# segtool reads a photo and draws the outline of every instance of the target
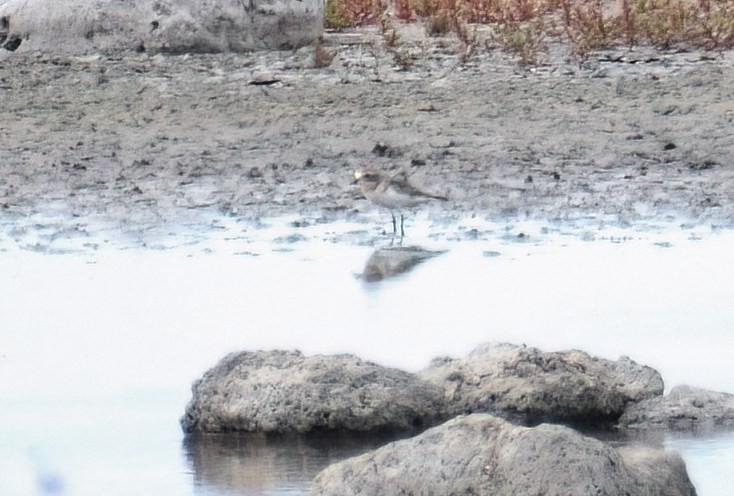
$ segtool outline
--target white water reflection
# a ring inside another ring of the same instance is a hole
[[[439,253],[399,276],[372,283],[359,277],[376,246],[337,242],[340,232],[359,232],[363,225],[318,224],[296,229],[285,219],[273,221],[271,226],[235,230],[226,224],[186,246],[166,240],[167,250],[112,249],[80,250],[74,238],[50,251],[77,251],[60,256],[8,248],[0,256],[4,284],[0,288],[0,440],[0,494],[217,494],[194,484],[182,450],[177,421],[188,398],[190,383],[226,353],[240,349],[298,348],[307,353],[351,352],[383,364],[418,370],[436,355],[463,355],[482,341],[495,340],[526,344],[548,350],[576,348],[614,360],[622,354],[661,370],[668,388],[681,383],[734,393],[730,362],[734,344],[734,284],[734,233],[706,228],[647,231],[606,230],[567,234],[535,224],[478,227],[478,237],[467,228],[455,236],[430,236],[431,224],[416,224],[405,241]],[[676,441],[703,496],[728,493],[734,479],[729,469],[734,451],[732,438],[716,437],[714,448],[707,441]],[[275,484],[267,494],[284,494]]]
[[[689,475],[697,490],[699,496],[731,494],[734,477],[731,472],[731,468],[734,467],[734,433],[730,432],[695,438],[687,436],[672,436],[665,444],[666,448],[678,451],[684,457]]]

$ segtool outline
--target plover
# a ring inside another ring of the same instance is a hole
[[[393,234],[397,233],[397,225],[395,212],[405,208],[414,207],[432,199],[445,201],[449,199],[445,196],[423,191],[410,184],[407,175],[403,172],[390,176],[371,169],[354,171],[355,181],[359,186],[364,196],[370,201],[389,210],[392,216]],[[405,235],[403,226],[404,216],[400,212],[400,227],[401,237]]]

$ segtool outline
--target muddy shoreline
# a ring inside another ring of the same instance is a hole
[[[731,228],[734,217],[733,170],[734,138],[730,130],[734,115],[734,57],[731,53],[624,51],[601,53],[582,63],[567,58],[560,49],[549,63],[532,68],[521,67],[508,55],[484,49],[462,65],[450,38],[405,41],[402,49],[411,61],[406,71],[376,31],[326,35],[325,45],[337,54],[330,68],[314,68],[312,47],[292,52],[170,56],[127,53],[85,56],[0,54],[0,223],[5,245],[22,242],[36,224],[18,222],[37,214],[56,218],[52,230],[93,235],[90,218],[145,239],[148,233],[201,222],[200,212],[250,219],[293,214],[329,221],[348,219],[360,222],[364,213],[375,212],[352,184],[352,170],[368,165],[388,170],[406,169],[422,186],[449,194],[450,203],[430,208],[433,216],[449,220],[470,214],[489,219],[537,219],[563,223],[582,220],[597,224],[626,226],[658,220],[686,219],[692,223]]]

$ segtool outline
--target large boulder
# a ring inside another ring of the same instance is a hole
[[[8,0],[0,5],[0,47],[10,50],[83,53],[100,50],[106,51],[129,50],[172,53],[242,51],[257,49],[294,48],[312,43],[322,35],[325,3],[321,0],[219,0],[213,3],[196,0],[126,0]]]
[[[229,354],[192,386],[193,396],[181,421],[184,431],[189,432],[291,432],[304,433],[321,430],[367,432],[409,431],[426,427],[444,420],[443,390],[409,373],[364,361],[352,355],[318,355],[306,357],[297,351],[259,351]]]
[[[734,428],[734,395],[686,386],[679,386],[672,389],[666,396],[652,398],[629,406],[619,421],[622,427],[637,429],[701,430],[708,430],[726,428]]]
[[[547,421],[599,426],[613,423],[622,415],[627,404],[662,395],[664,384],[660,374],[652,368],[640,365],[625,357],[612,361],[591,356],[581,351],[543,352],[537,349],[509,344],[488,343],[480,346],[463,359],[436,359],[420,376],[444,389],[450,416],[466,413],[488,412],[516,422],[532,425]]]
[[[391,443],[371,452],[329,466],[315,478],[311,494],[323,496],[382,496],[418,494],[427,495],[544,495],[548,496],[591,495],[679,496],[697,494],[687,474],[684,462],[678,454],[646,448],[616,448],[563,426],[544,424],[533,428],[517,426],[487,414],[475,414],[454,419],[413,438]]]

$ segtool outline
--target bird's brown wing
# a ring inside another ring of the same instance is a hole
[[[390,184],[397,191],[406,195],[415,196],[423,196],[429,198],[445,201],[448,200],[448,196],[440,195],[426,192],[414,186],[408,182],[407,175],[402,172],[397,174],[390,179]]]

